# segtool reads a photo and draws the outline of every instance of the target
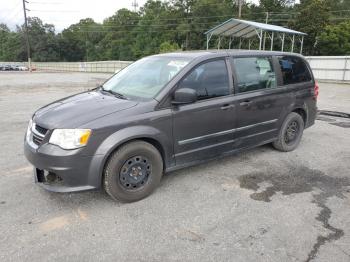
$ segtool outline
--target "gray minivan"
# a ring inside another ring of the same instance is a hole
[[[96,89],[59,100],[37,110],[30,121],[25,137],[24,148],[25,156],[34,166],[35,181],[49,191],[68,192],[102,188],[113,198],[128,202],[139,200],[149,195],[158,185],[163,173],[171,171],[215,158],[269,143],[281,151],[291,151],[297,147],[301,139],[304,129],[314,124],[317,110],[316,104],[318,88],[308,64],[302,56],[290,53],[257,51],[222,50],[172,53],[151,56],[139,60],[117,73]]]

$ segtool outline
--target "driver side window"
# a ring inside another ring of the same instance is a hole
[[[191,71],[180,83],[178,88],[187,88],[194,89],[197,94],[198,100],[202,100],[211,98],[216,97],[224,96],[229,94],[229,85],[228,74],[226,64],[224,60],[215,60],[200,65]]]

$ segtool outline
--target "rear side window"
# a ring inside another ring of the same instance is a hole
[[[283,83],[284,85],[293,84],[311,81],[311,75],[308,68],[302,58],[290,56],[280,56],[278,58],[282,74],[283,79]]]
[[[199,100],[208,99],[210,98],[224,96],[229,94],[229,87],[228,74],[226,64],[224,60],[215,60],[202,64],[191,71],[191,73],[184,78],[179,84],[179,88],[190,88],[195,90],[197,94]]]
[[[243,58],[234,58],[232,63],[237,75],[237,79],[238,91],[240,93],[276,87],[276,76],[272,66],[271,58],[267,57],[245,57]]]

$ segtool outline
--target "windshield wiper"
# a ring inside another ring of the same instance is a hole
[[[128,100],[128,98],[124,95],[122,94],[109,89],[109,90],[103,88],[103,86],[98,86],[100,87],[102,91],[112,94],[118,98]]]

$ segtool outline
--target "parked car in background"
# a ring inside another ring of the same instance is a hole
[[[11,65],[4,65],[3,67],[3,71],[11,71],[12,69]]]
[[[19,66],[17,65],[11,65],[11,69],[14,71],[19,71]]]
[[[29,69],[26,66],[22,65],[17,65],[5,64],[1,64],[0,67],[0,71],[26,71]]]
[[[316,104],[318,93],[318,86],[307,62],[302,56],[290,53],[257,51],[202,51],[196,52],[170,53],[143,58],[120,71],[95,90],[82,93],[52,103],[36,111],[29,123],[24,142],[25,157],[33,164],[36,182],[48,190],[59,192],[70,192],[103,187],[112,198],[128,202],[139,200],[147,196],[158,186],[163,173],[203,162],[221,156],[240,152],[247,149],[270,143],[279,151],[293,151],[300,143],[304,129],[314,124],[317,110]]]
[[[21,71],[27,71],[28,69],[28,67],[24,66],[18,66],[18,70]]]

